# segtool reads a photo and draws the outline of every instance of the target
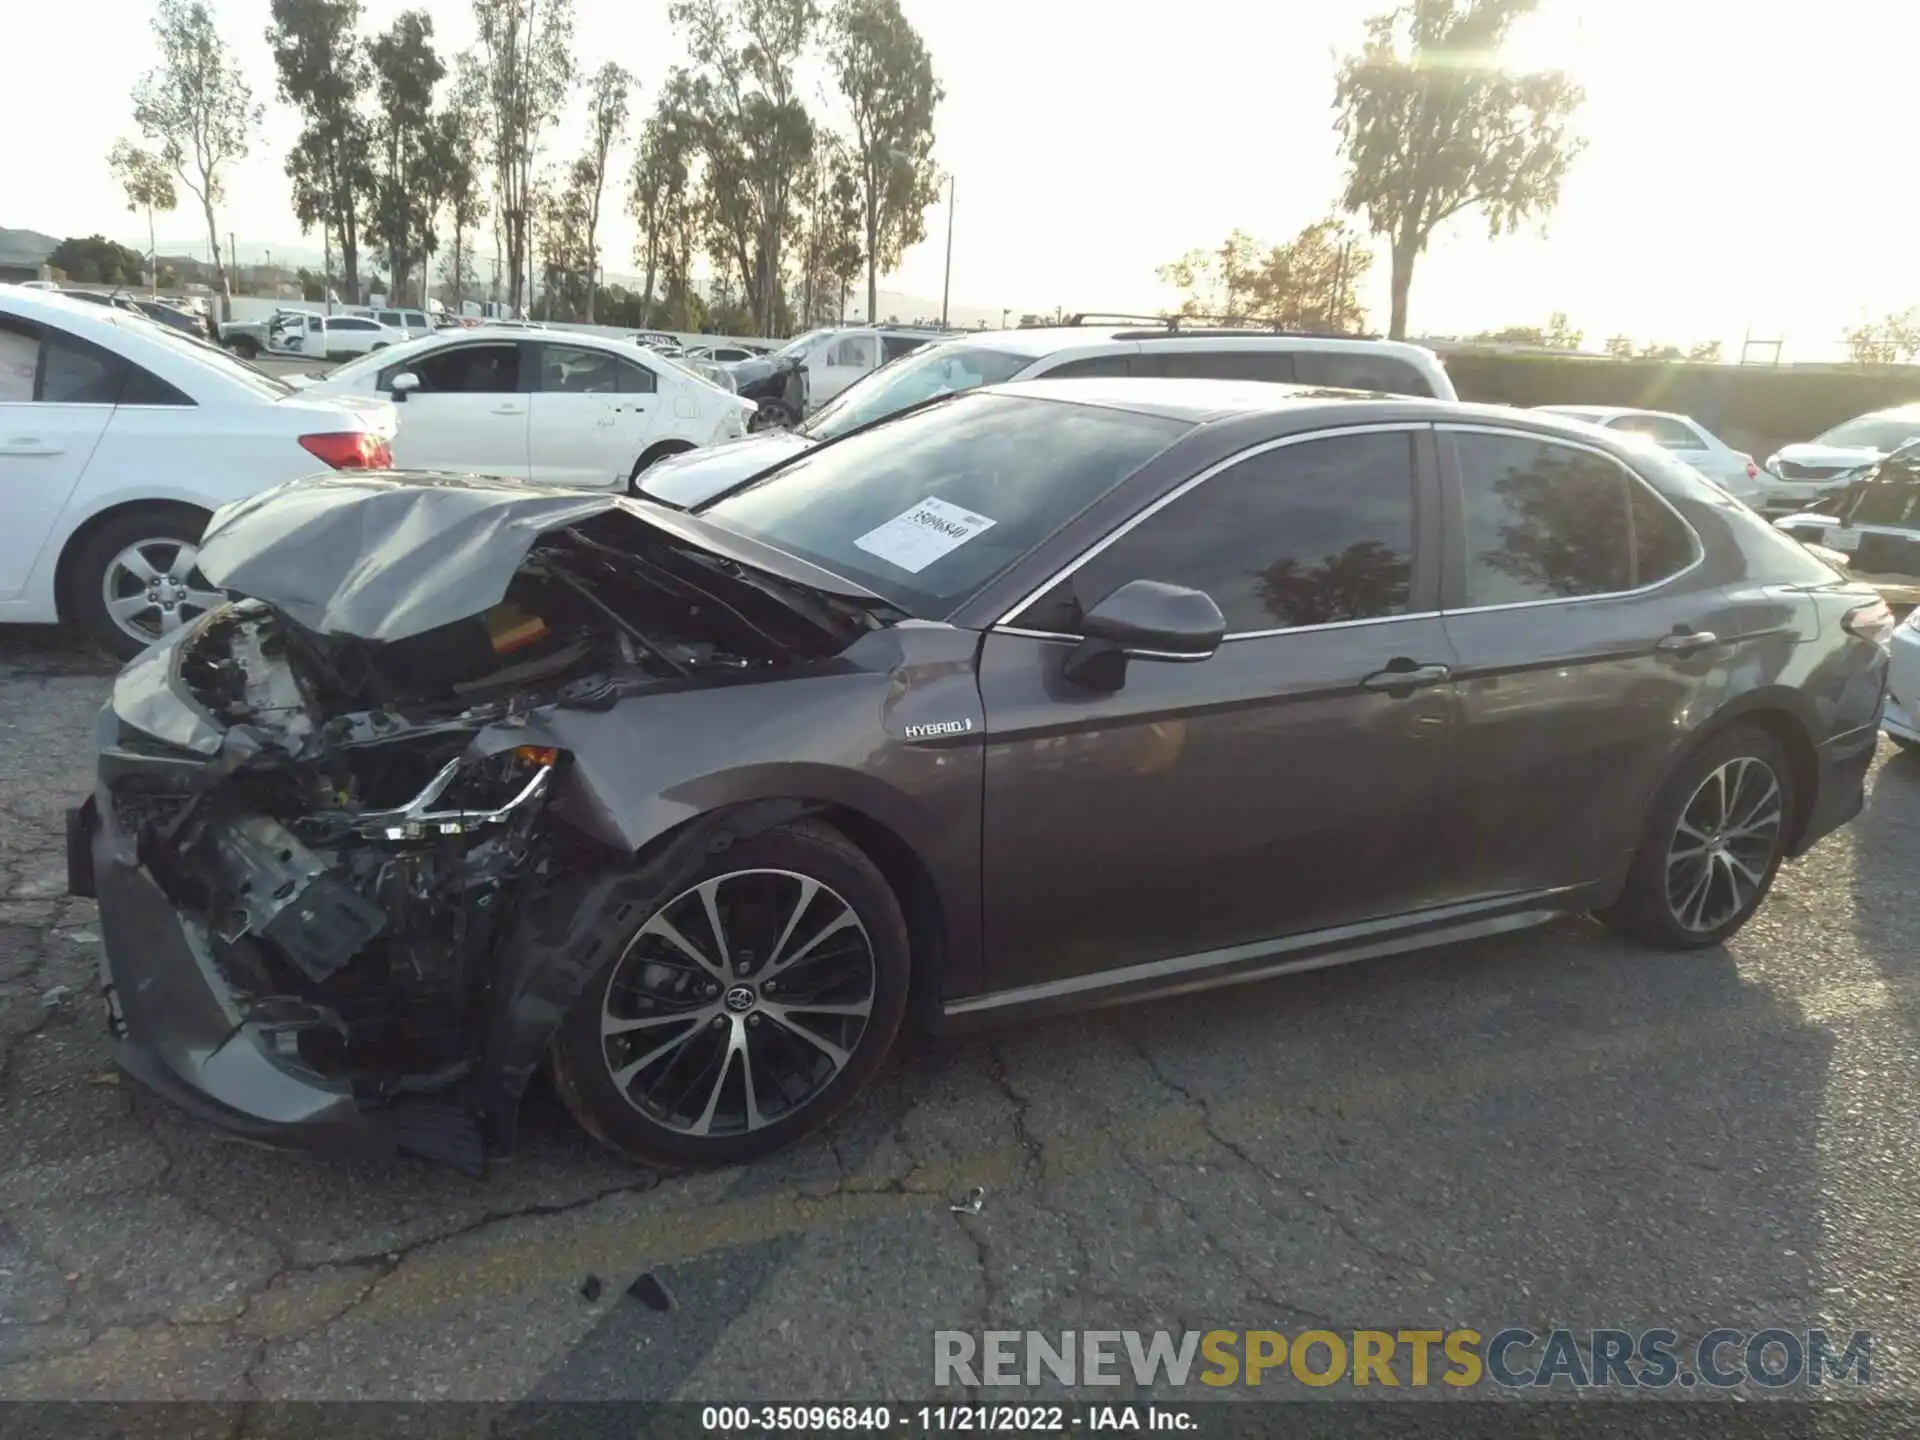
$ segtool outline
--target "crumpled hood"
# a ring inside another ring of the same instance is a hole
[[[643,470],[638,482],[642,492],[649,498],[682,509],[691,508],[811,447],[814,442],[794,431],[768,429],[737,440],[668,457]]]
[[[776,374],[800,368],[804,362],[797,357],[782,356],[778,357],[763,357],[730,363],[727,367],[737,386],[742,387],[763,381]]]
[[[501,601],[519,567],[539,537],[617,510],[660,539],[677,540],[722,559],[818,590],[865,602],[879,599],[855,583],[751,539],[626,496],[540,486],[501,478],[421,472],[344,472],[290,481],[222,507],[212,516],[201,542],[197,567],[214,586],[265,602],[308,630],[381,642],[400,640],[482,613]]]

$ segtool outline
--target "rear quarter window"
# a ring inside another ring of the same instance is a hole
[[[1798,540],[1774,528],[1771,523],[1706,480],[1698,471],[1653,446],[1635,453],[1633,465],[1643,475],[1658,482],[1657,487],[1668,499],[1711,507],[1725,516],[1729,533],[1741,556],[1741,578],[1768,584],[1826,584],[1844,578],[1806,550]]]

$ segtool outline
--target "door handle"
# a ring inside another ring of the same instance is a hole
[[[1717,647],[1720,643],[1715,633],[1702,631],[1677,630],[1656,642],[1656,650],[1669,654],[1686,655]]]
[[[1414,690],[1446,683],[1451,679],[1451,668],[1443,664],[1422,664],[1404,657],[1396,657],[1382,670],[1367,676],[1360,683],[1369,690],[1408,693]]]
[[[517,404],[501,404],[493,407],[489,413],[506,416],[519,415],[524,413],[523,407]]]
[[[22,437],[0,443],[0,454],[20,456],[51,456],[63,453],[63,446],[35,437]]]

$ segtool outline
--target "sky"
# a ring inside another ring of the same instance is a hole
[[[1442,336],[1544,321],[1563,309],[1593,349],[1612,334],[1682,347],[1717,339],[1735,359],[1745,338],[1784,341],[1786,359],[1828,359],[1848,325],[1920,302],[1912,239],[1920,203],[1899,158],[1913,129],[1912,57],[1920,47],[1920,5],[1910,0],[1547,0],[1513,37],[1513,64],[1567,69],[1587,92],[1576,126],[1587,143],[1550,218],[1513,236],[1489,239],[1484,222],[1467,216],[1440,233],[1414,272],[1410,332]],[[953,177],[954,201],[927,214],[928,239],[908,253],[888,289],[938,298],[951,217],[953,305],[981,311],[1154,311],[1176,298],[1154,277],[1157,266],[1240,228],[1274,244],[1328,213],[1344,179],[1330,107],[1335,66],[1385,0],[1183,0],[1175,7],[1094,0],[901,0],[926,42],[947,95],[938,115],[936,161]],[[0,226],[144,241],[104,163],[115,137],[135,134],[128,94],[153,61],[150,0],[97,0],[87,10],[84,66],[11,67],[0,109]],[[220,219],[249,260],[258,245],[306,246],[288,207],[281,161],[299,126],[274,96],[265,0],[211,0],[216,19],[268,111],[247,159],[234,171]],[[575,56],[583,73],[615,58],[639,77],[642,113],[682,53],[667,18],[668,0],[576,0]],[[5,29],[12,55],[75,54],[71,15],[54,5],[12,6]],[[443,54],[472,42],[469,0],[414,0],[432,15]],[[618,213],[602,235],[608,271],[627,271],[633,225]],[[196,216],[184,210],[161,220],[162,250],[205,241]],[[557,160],[580,149],[582,97],[547,144]],[[1381,246],[1365,297],[1380,328],[1387,313],[1385,250]],[[388,25],[404,0],[366,0],[367,31]],[[804,77],[821,113],[835,113],[821,70]]]

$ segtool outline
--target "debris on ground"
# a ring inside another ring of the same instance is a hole
[[[655,1311],[668,1312],[676,1308],[674,1298],[657,1276],[651,1272],[644,1272],[636,1278],[628,1288],[628,1294]]]

